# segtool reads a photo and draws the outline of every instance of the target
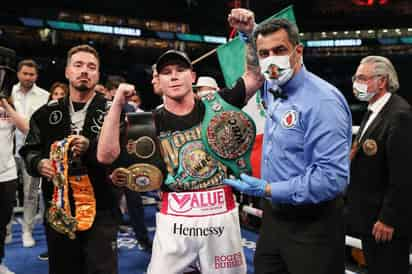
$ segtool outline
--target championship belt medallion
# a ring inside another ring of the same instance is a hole
[[[164,164],[161,155],[159,142],[156,135],[156,130],[152,112],[143,112],[139,113],[126,113],[128,125],[127,130],[127,143],[126,148],[129,156],[133,164],[126,168],[124,167],[115,169],[112,175],[112,179],[116,185],[128,187],[131,191],[144,192],[159,189],[164,177],[162,170],[164,170]]]
[[[371,156],[376,155],[378,148],[376,141],[372,139],[367,139],[363,142],[362,147],[362,148],[365,154],[369,156]]]
[[[250,158],[251,151],[256,135],[256,128],[252,119],[246,113],[224,101],[217,92],[213,94],[209,94],[202,98],[202,101],[206,107],[205,116],[202,123],[202,139],[207,151],[214,157],[231,169],[235,176],[239,177],[240,173],[251,173]]]
[[[139,192],[145,192],[154,190],[159,189],[163,180],[163,175],[159,168],[151,164],[142,163],[138,163],[133,165],[128,168],[129,172],[127,179],[126,187],[134,191]]]
[[[189,141],[179,148],[179,152],[177,169],[173,174],[169,173],[164,183],[171,189],[175,191],[190,191],[208,188],[218,186],[222,184],[222,180],[226,178],[227,168],[207,151],[201,139],[200,138],[195,140]]]

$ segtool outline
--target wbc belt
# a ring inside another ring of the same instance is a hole
[[[252,119],[244,112],[222,99],[218,93],[213,93],[201,98],[206,108],[205,115],[202,124],[202,140],[208,152],[215,158],[230,168],[236,177],[239,177],[240,173],[251,173],[250,156],[251,150],[253,146],[256,135],[256,128]]]
[[[112,174],[112,178],[118,185],[122,185],[133,191],[140,192],[153,191],[151,190],[159,189],[163,181],[163,177],[164,164],[161,155],[159,142],[157,138],[153,115],[151,112],[140,112],[138,113],[127,113],[127,120],[128,124],[127,129],[127,152],[133,164],[126,168],[123,167],[115,169]]]

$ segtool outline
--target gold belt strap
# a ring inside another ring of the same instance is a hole
[[[69,152],[73,138],[69,137],[51,144],[50,157],[53,166],[56,170],[56,175],[53,179],[54,191],[49,210],[46,213],[46,218],[51,227],[57,231],[68,236],[71,239],[75,239],[75,231],[83,231],[88,229],[92,226],[96,212],[96,203],[93,188],[87,175],[73,176],[69,176]],[[75,203],[75,217],[72,216],[68,192],[70,186],[73,192],[73,196]]]
[[[93,188],[88,175],[82,175],[80,176],[70,176],[69,179],[70,185],[72,189],[75,203],[75,217],[77,221],[77,231],[83,231],[88,230],[92,225],[94,221],[96,213],[96,203]]]

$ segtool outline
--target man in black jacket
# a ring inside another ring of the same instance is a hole
[[[388,273],[409,274],[409,250],[412,218],[411,214],[412,210],[410,200],[412,193],[412,187],[409,170],[412,159],[412,117],[411,106],[403,99],[394,93],[399,89],[398,77],[392,64],[387,58],[379,56],[369,56],[362,59],[353,78],[353,88],[355,96],[362,101],[368,102],[368,111],[364,118],[354,142],[351,157],[351,181],[348,188],[348,220],[350,230],[361,236],[362,243],[369,274]]]
[[[117,203],[117,194],[112,184],[108,183],[105,167],[97,162],[96,155],[97,139],[103,121],[107,103],[103,96],[94,92],[94,88],[99,79],[99,56],[95,49],[87,45],[80,45],[69,50],[65,74],[70,84],[70,95],[57,101],[52,101],[35,112],[30,122],[30,129],[25,144],[20,152],[26,163],[28,171],[32,176],[43,177],[43,188],[44,199],[47,203],[46,212],[51,213],[49,201],[57,199],[59,195],[53,195],[53,179],[56,175],[56,167],[49,157],[51,145],[56,141],[65,140],[69,135],[72,139],[71,145],[72,159],[68,165],[69,175],[74,175],[76,179],[88,175],[92,189],[90,197],[85,198],[95,200],[95,214],[90,227],[74,233],[76,239],[70,239],[65,235],[55,230],[51,225],[50,219],[45,224],[49,255],[49,273],[117,274],[117,257],[116,238],[120,212]],[[76,211],[76,220],[78,220],[77,207],[81,201],[77,200],[73,182],[70,180],[68,194],[72,214]],[[82,188],[86,185],[80,185],[80,194],[84,194]]]

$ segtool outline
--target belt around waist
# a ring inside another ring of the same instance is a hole
[[[271,204],[272,213],[277,216],[286,219],[294,219],[299,218],[299,219],[320,217],[328,214],[332,212],[336,209],[343,207],[343,198],[340,196],[334,199],[318,203],[319,204],[305,204],[301,205],[281,204]]]
[[[161,213],[168,215],[191,217],[211,216],[225,213],[235,208],[236,204],[232,190],[228,185],[215,189],[186,192],[165,192],[162,196],[162,200]]]

